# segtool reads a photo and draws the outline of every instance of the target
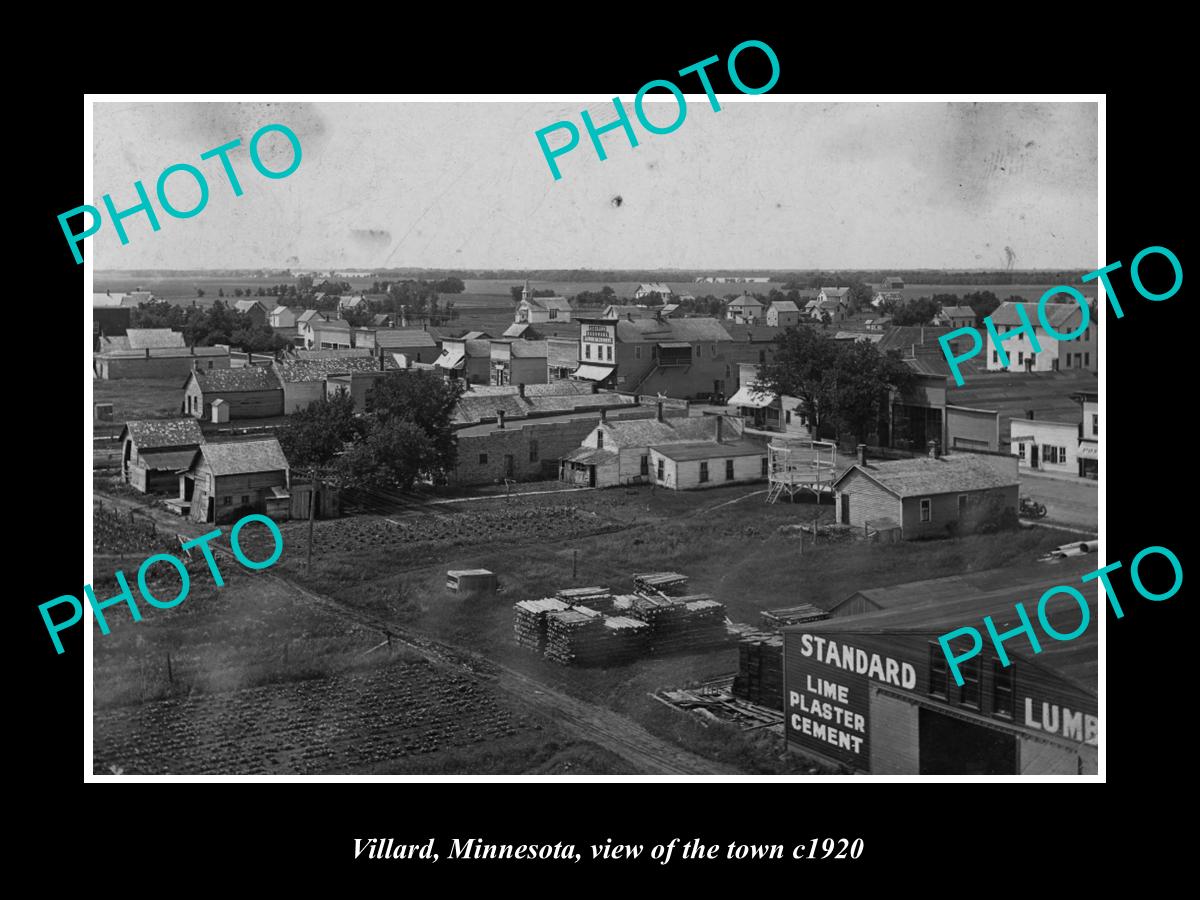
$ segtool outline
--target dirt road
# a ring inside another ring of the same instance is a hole
[[[385,634],[413,649],[435,666],[488,679],[523,707],[552,719],[581,738],[595,743],[626,760],[641,774],[689,775],[712,774],[739,774],[738,770],[700,757],[656,736],[626,717],[605,708],[561,692],[524,674],[497,664],[468,649],[428,638],[401,625],[348,606],[328,596],[316,593],[280,575],[265,569],[256,576],[274,579],[307,601],[325,606],[354,621]],[[143,506],[133,500],[105,495],[105,503],[136,509],[152,517],[164,530],[194,536],[211,529],[156,508]],[[233,553],[213,543],[214,550],[230,559]]]

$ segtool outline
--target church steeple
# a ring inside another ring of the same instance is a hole
[[[526,301],[530,299],[529,284],[528,280],[526,277],[524,284],[522,292],[522,301]]]

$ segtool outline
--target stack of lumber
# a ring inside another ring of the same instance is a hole
[[[633,574],[633,580],[636,588],[641,591],[671,595],[677,595],[686,590],[687,577],[681,574],[672,572],[659,572],[655,573],[649,573]]]
[[[554,598],[522,601],[514,605],[514,631],[518,645],[541,652],[544,650],[546,642],[547,618],[548,613],[565,611],[569,608],[569,604]]]
[[[640,595],[636,594],[629,594],[625,595],[615,595],[613,598],[612,612],[619,615],[626,615]]]
[[[628,615],[646,622],[650,627],[649,651],[656,655],[690,651],[726,642],[725,606],[704,595],[668,598],[640,596],[633,600]]]
[[[778,634],[761,633],[748,636],[739,641],[739,671],[734,680],[732,688],[734,695],[748,701],[779,710],[783,710],[783,672],[782,660],[783,638]]]
[[[609,612],[613,607],[613,597],[611,592],[608,588],[597,586],[589,587],[565,589],[560,590],[556,593],[557,598],[572,606],[585,606],[598,611]]]
[[[605,662],[607,653],[610,648],[608,630],[605,626],[605,618],[600,612],[581,606],[547,613],[545,657],[562,665],[593,665]]]
[[[605,660],[606,664],[624,664],[646,656],[650,629],[646,622],[626,616],[611,616],[604,619],[608,647]]]
[[[829,613],[810,604],[802,604],[791,607],[763,611],[761,617],[762,626],[765,630],[772,631],[787,626],[823,620],[830,618]]]

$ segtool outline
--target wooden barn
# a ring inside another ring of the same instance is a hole
[[[1019,493],[1019,481],[1015,458],[971,453],[866,462],[865,448],[860,446],[859,462],[849,467],[833,482],[839,523],[868,529],[878,527],[878,523],[899,524],[902,539],[942,536],[962,530],[968,530],[1009,510],[1016,515]]]
[[[291,509],[289,465],[278,441],[274,438],[202,444],[194,454],[190,465],[179,476],[179,500],[190,505],[189,514],[194,521],[218,524],[231,522],[250,512],[264,513],[274,519],[287,520]]]
[[[183,412],[198,419],[210,419],[213,400],[221,399],[227,404],[230,419],[242,419],[278,416],[284,413],[284,390],[279,378],[271,366],[248,366],[240,368],[205,370],[193,369],[184,385]]]
[[[121,448],[121,478],[142,493],[174,493],[178,483],[178,471],[188,467],[204,438],[198,422],[191,418],[136,420],[126,422],[120,434]]]

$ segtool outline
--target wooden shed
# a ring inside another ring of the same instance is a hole
[[[122,479],[142,493],[174,493],[178,483],[177,471],[189,466],[204,438],[198,422],[189,418],[133,420],[126,422],[120,434]]]
[[[280,416],[284,412],[283,387],[273,367],[253,365],[241,368],[204,370],[193,369],[184,385],[183,413],[199,419],[209,419],[212,414],[213,400],[223,400],[228,406],[228,419],[241,419]]]
[[[461,593],[468,592],[495,593],[498,589],[498,577],[490,571],[485,569],[473,569],[471,570],[451,570],[447,572],[447,589]]]
[[[190,504],[190,517],[197,522],[221,524],[234,521],[248,511],[261,512],[281,520],[290,517],[289,466],[277,438],[202,444],[187,469],[179,474],[180,500]]]

